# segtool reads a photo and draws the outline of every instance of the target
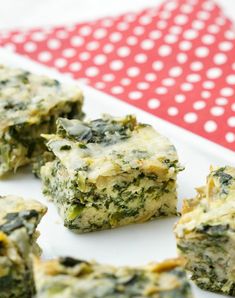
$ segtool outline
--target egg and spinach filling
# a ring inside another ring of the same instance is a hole
[[[83,115],[81,109],[82,108],[83,98],[81,91],[77,86],[70,86],[62,84],[59,81],[43,76],[36,75],[24,70],[5,67],[0,65],[0,176],[10,171],[14,171],[21,166],[27,164],[40,155],[45,149],[44,143],[40,135],[43,133],[51,133],[55,131],[55,122],[58,117],[79,118]]]
[[[0,298],[31,298],[35,291],[32,260],[32,256],[40,254],[40,249],[36,242],[37,238],[39,234],[36,230],[38,224],[46,211],[46,207],[35,201],[26,201],[19,197],[13,196],[2,196],[0,199]]]
[[[35,262],[35,277],[37,292],[36,298],[55,298],[59,297],[68,298],[75,298],[79,297],[86,298],[129,298],[136,297],[143,298],[147,297],[156,298],[193,298],[191,289],[181,265],[181,260],[177,259],[169,260],[158,264],[154,264],[143,267],[136,268],[126,267],[116,267],[83,261],[69,257],[52,260]]]
[[[220,292],[228,295],[235,296],[235,251],[234,253],[235,242],[235,168],[227,166],[225,167],[212,168],[208,177],[206,186],[197,189],[197,194],[196,198],[189,200],[185,200],[182,212],[182,216],[175,228],[178,249],[180,254],[187,259],[186,268],[191,272],[192,278],[196,283],[201,288],[215,292]]]
[[[149,125],[137,123],[136,118],[130,115],[123,118],[115,118],[106,115],[102,118],[87,122],[76,120],[59,119],[57,123],[57,134],[43,135],[47,140],[47,146],[56,158],[42,167],[41,173],[44,194],[55,202],[64,221],[65,226],[78,232],[87,232],[111,228],[132,223],[143,222],[161,216],[167,216],[176,214],[176,177],[179,170],[178,159],[175,148],[166,137],[162,136]]]

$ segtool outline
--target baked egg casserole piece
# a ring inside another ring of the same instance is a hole
[[[0,298],[31,298],[35,292],[34,278],[33,274],[32,255],[40,255],[40,249],[36,242],[39,234],[36,229],[42,217],[46,212],[47,208],[37,201],[25,200],[19,197],[13,196],[0,196]]]
[[[185,274],[181,266],[182,261],[179,259],[173,259],[157,264],[152,264],[145,267],[134,268],[128,267],[116,267],[83,261],[68,257],[45,261],[36,261],[35,266],[35,279],[37,291],[37,298],[104,298],[131,298],[135,297],[142,298],[193,298],[190,286]]]
[[[227,166],[225,167],[216,167],[212,168],[207,178],[206,186],[197,189],[197,196],[193,199],[184,201],[181,218],[175,227],[175,231],[177,242],[177,247],[180,255],[186,257],[186,268],[191,274],[192,279],[200,288],[215,292],[220,292],[228,295],[235,296],[235,202],[235,168]]]
[[[11,171],[15,171],[20,166],[28,164],[35,158],[39,157],[45,150],[43,139],[39,135],[43,133],[50,133],[54,132],[56,119],[60,117],[74,118],[82,116],[81,107],[82,109],[83,97],[81,91],[77,86],[70,86],[62,84],[58,81],[45,76],[40,76],[21,69],[15,69],[0,65],[0,177]]]
[[[102,118],[87,122],[76,120],[58,119],[57,124],[57,134],[44,135],[47,141],[47,146],[56,158],[42,167],[41,172],[44,194],[56,204],[63,219],[65,226],[81,233],[112,228],[133,223],[144,222],[157,217],[175,215],[177,198],[176,189],[176,177],[179,170],[178,158],[175,148],[168,139],[157,132],[150,125],[137,123],[136,118],[131,115],[121,118],[116,118],[106,115]]]

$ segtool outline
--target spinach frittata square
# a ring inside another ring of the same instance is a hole
[[[55,202],[64,221],[65,226],[80,233],[112,228],[138,222],[143,222],[161,216],[167,216],[176,214],[176,177],[179,170],[178,159],[175,148],[168,139],[157,132],[150,125],[137,123],[136,118],[130,115],[123,118],[115,118],[106,115],[102,118],[87,122],[76,120],[59,119],[57,123],[57,134],[43,135],[47,140],[47,146],[55,157],[54,161],[46,163],[41,172],[44,194]]]
[[[114,267],[95,263],[91,263],[67,257],[54,260],[38,262],[35,265],[35,279],[37,291],[37,298],[79,298],[131,298],[135,297],[142,298],[193,298],[190,286],[186,278],[185,272],[182,269],[180,260],[168,260],[159,264],[154,264],[144,267],[137,268],[123,267]]]
[[[186,268],[191,272],[192,278],[196,283],[201,288],[215,292],[220,292],[228,295],[235,296],[235,253],[234,255],[235,242],[235,168],[227,166],[225,167],[219,167],[211,168],[210,174],[207,178],[206,186],[198,188],[196,198],[189,200],[185,200],[182,212],[182,216],[175,228],[177,241],[177,245],[180,255],[184,256],[187,260]]]
[[[0,65],[0,177],[10,171],[14,171],[21,166],[27,164],[40,155],[45,150],[44,143],[40,135],[42,133],[52,133],[55,129],[55,122],[58,117],[77,118],[82,116],[81,108],[83,101],[83,97],[80,89],[76,86],[69,86],[62,84],[58,81],[45,76],[36,75],[24,70],[11,68]]]
[[[38,224],[46,211],[46,207],[36,201],[26,201],[19,197],[13,196],[1,196],[0,199],[0,298],[31,298],[35,291],[32,263],[32,256],[40,254],[40,249],[36,242],[37,238],[39,234],[36,230]]]

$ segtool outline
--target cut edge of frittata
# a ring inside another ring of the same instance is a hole
[[[192,279],[200,288],[214,292],[219,292],[228,295],[235,296],[235,254],[233,253],[235,245],[235,223],[234,219],[235,215],[235,168],[230,166],[222,167],[211,167],[207,180],[206,185],[197,189],[197,196],[193,199],[184,201],[181,217],[174,229],[176,234],[177,246],[180,255],[186,257],[186,268],[190,273]]]
[[[83,95],[79,87],[75,84],[64,84],[52,78],[35,74],[22,69],[16,69],[0,65],[0,140],[0,177],[5,176],[10,172],[15,172],[19,167],[36,161],[46,149],[40,134],[54,132],[55,126],[55,122],[58,117],[79,118],[83,117],[82,107],[83,105]]]
[[[10,196],[0,196],[0,298],[31,298],[34,293],[35,295],[35,286],[33,272],[33,255],[40,256],[41,250],[36,241],[40,233],[36,229],[41,219],[48,209],[39,202],[32,200],[25,200],[21,197],[8,195]]]
[[[56,298],[62,295],[66,298],[81,297],[85,298],[108,297],[118,298],[125,297],[133,297],[133,295],[145,298],[151,297],[172,298],[191,298],[193,297],[190,285],[188,281],[185,273],[182,267],[184,263],[184,259],[170,259],[160,263],[154,263],[141,267],[121,267],[99,264],[95,262],[89,262],[68,257],[62,257],[62,258],[44,261],[35,259],[35,278],[37,290],[37,298]]]
[[[87,232],[117,227],[132,223],[144,222],[157,217],[164,216],[176,215],[177,194],[176,187],[177,173],[182,169],[179,164],[176,149],[168,139],[160,134],[150,125],[138,123],[134,115],[117,118],[106,115],[102,118],[86,122],[77,120],[57,119],[57,134],[45,135],[49,149],[56,158],[42,167],[41,174],[44,194],[55,202],[58,208],[66,226],[77,232]]]

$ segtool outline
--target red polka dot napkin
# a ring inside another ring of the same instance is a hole
[[[144,10],[138,13],[129,13],[113,18],[104,18],[96,21],[60,27],[38,29],[0,33],[0,45],[22,54],[65,73],[70,73],[73,77],[84,81],[92,86],[177,125],[235,151],[235,32],[230,21],[226,18],[220,8],[210,0],[168,0],[158,7]]]

